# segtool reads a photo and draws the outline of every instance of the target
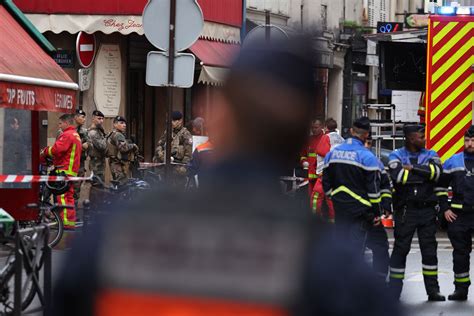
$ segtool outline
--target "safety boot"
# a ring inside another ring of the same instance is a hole
[[[468,296],[468,288],[456,287],[454,292],[448,296],[448,300],[453,301],[463,301],[467,300]]]
[[[436,292],[428,294],[428,301],[445,301],[446,299],[444,295],[443,295],[439,292]]]

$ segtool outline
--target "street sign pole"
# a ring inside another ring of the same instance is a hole
[[[174,68],[175,50],[176,6],[176,0],[170,0],[170,17],[169,34],[168,65],[168,86],[167,90],[168,98],[168,103],[166,137],[165,166],[165,177],[167,181],[171,179],[171,153],[172,131],[172,120],[173,102]]]

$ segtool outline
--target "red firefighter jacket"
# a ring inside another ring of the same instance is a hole
[[[308,179],[313,180],[317,178],[316,172],[317,162],[317,155],[316,150],[324,134],[322,132],[321,134],[316,136],[314,135],[310,136],[308,144],[304,149],[301,154],[301,156],[300,161],[302,165],[305,161],[309,163],[308,172]]]
[[[59,171],[64,171],[68,175],[76,177],[80,167],[80,159],[82,151],[82,145],[80,137],[73,125],[64,130],[62,134],[58,136],[56,141],[53,146],[46,147],[42,153],[42,157],[47,156],[52,157],[54,166],[60,166]]]

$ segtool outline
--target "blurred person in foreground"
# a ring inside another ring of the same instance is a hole
[[[367,267],[346,245],[324,236],[324,226],[314,227],[309,209],[300,209],[294,201],[280,193],[279,176],[285,170],[296,163],[310,123],[314,84],[309,39],[293,39],[270,44],[255,44],[243,49],[234,64],[221,94],[216,96],[209,128],[217,161],[209,170],[199,191],[183,194],[178,189],[155,192],[110,218],[71,252],[56,285],[55,315],[192,315],[201,316],[264,315],[348,315],[399,315],[397,306],[386,297],[381,286]]]

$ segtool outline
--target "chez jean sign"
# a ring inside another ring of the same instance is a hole
[[[108,19],[104,19],[103,22],[104,27],[112,30],[120,32],[124,30],[132,30],[138,33],[143,33],[143,26],[141,16],[136,19],[134,19],[130,18],[125,21],[112,18]]]

